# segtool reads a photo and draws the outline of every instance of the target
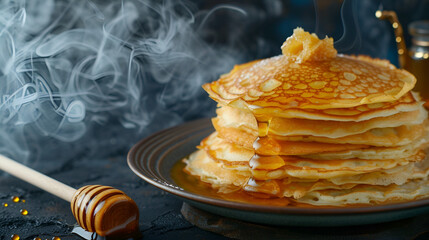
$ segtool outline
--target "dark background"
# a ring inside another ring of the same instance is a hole
[[[10,157],[76,188],[89,184],[111,185],[123,190],[137,201],[141,212],[141,229],[146,239],[166,239],[181,238],[216,239],[221,237],[200,230],[184,220],[180,213],[181,201],[147,184],[135,176],[126,166],[126,153],[133,144],[156,131],[195,119],[214,115],[215,104],[200,87],[203,83],[216,80],[220,74],[227,72],[236,64],[281,54],[280,46],[297,25],[322,37],[326,35],[334,38],[336,48],[340,53],[369,55],[373,57],[387,59],[397,65],[396,45],[390,22],[377,20],[374,14],[377,9],[395,10],[404,28],[407,46],[411,43],[407,28],[409,22],[428,18],[429,1],[344,1],[317,1],[210,1],[126,1],[120,2],[82,1],[72,4],[65,1],[0,1],[0,101],[0,153]],[[72,239],[70,232],[74,223],[68,204],[59,199],[5,174],[0,174],[0,203],[8,203],[9,207],[0,207],[0,239],[8,239],[11,234],[19,234],[24,240],[39,236],[45,238],[60,236],[64,239]],[[26,199],[26,203],[11,203],[12,195]],[[30,211],[29,216],[21,216],[18,210],[24,207]],[[84,106],[82,113],[76,106]]]

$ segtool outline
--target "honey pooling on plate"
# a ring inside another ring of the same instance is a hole
[[[383,203],[412,200],[429,196],[429,163],[425,151],[429,144],[429,128],[426,111],[418,94],[411,91],[416,82],[415,77],[406,71],[396,68],[387,61],[363,56],[350,56],[337,54],[331,38],[321,39],[299,28],[285,42],[282,47],[283,55],[235,66],[230,73],[222,75],[218,81],[202,85],[211,98],[218,102],[217,116],[211,120],[216,131],[200,143],[199,150],[184,160],[186,166],[184,170],[220,193],[246,192],[253,197],[285,199],[292,204],[307,204],[315,206],[342,206]]]
[[[13,196],[12,199],[12,201],[16,203],[20,201],[20,198],[16,196]]]

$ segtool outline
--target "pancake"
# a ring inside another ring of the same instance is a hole
[[[421,149],[425,149],[429,147],[429,131],[426,131],[425,135],[421,138],[414,141],[409,144],[403,146],[393,147],[373,147],[362,149],[352,150],[337,152],[327,152],[315,154],[302,155],[306,158],[317,159],[322,159],[326,160],[331,159],[348,159],[352,158],[367,159],[387,159],[396,157],[397,158],[404,158],[413,155]]]
[[[291,155],[300,156],[304,158],[319,160],[342,159],[349,159],[353,158],[362,159],[382,159],[405,158],[415,154],[421,149],[429,148],[429,128],[422,138],[418,139],[407,145],[395,147],[377,147],[365,145],[306,142],[281,141],[266,137],[259,138],[254,144],[254,148],[247,148],[219,137],[219,133],[215,132],[201,142],[200,147],[207,151],[216,158],[221,159],[229,159],[230,161],[245,162],[250,160],[254,154],[265,155]]]
[[[350,189],[336,190],[331,189],[327,190],[318,190],[309,192],[303,197],[296,200],[297,202],[311,204],[311,205],[332,206],[340,206],[356,204],[379,204],[415,200],[429,196],[429,180],[426,178],[422,179],[412,180],[402,185],[392,184],[388,186],[364,185],[358,185]]]
[[[346,121],[353,121],[357,122],[367,120],[378,117],[384,117],[393,115],[401,112],[414,111],[419,109],[423,103],[415,92],[409,92],[396,101],[371,104],[366,104],[348,108],[322,109],[302,109],[296,108],[286,109],[281,112],[277,112],[274,114],[268,116],[272,116],[284,118],[297,118],[317,120]],[[266,111],[264,108],[257,108],[252,110],[256,118],[262,119],[267,116]],[[245,106],[245,103],[240,105]]]
[[[223,168],[222,163],[215,162],[203,151],[201,150],[191,155],[187,161],[186,172],[199,176],[201,180],[212,185],[212,187],[217,189],[223,193],[227,193],[244,189],[245,191],[261,193],[283,197],[292,197],[297,200],[312,191],[331,189],[349,189],[361,184],[370,185],[388,186],[392,184],[401,185],[412,179],[426,179],[429,173],[429,160],[409,164],[382,171],[362,174],[346,177],[340,177],[321,180],[304,180],[300,178],[286,178],[279,180],[260,181],[250,177],[247,173]]]
[[[276,139],[287,141],[296,141],[334,143],[361,144],[379,146],[395,146],[408,144],[424,135],[424,128],[419,124],[427,118],[427,111],[422,108],[416,111],[399,113],[389,117],[381,117],[381,118],[390,122],[384,126],[393,126],[405,123],[408,124],[395,127],[388,127],[380,128],[383,122],[377,121],[381,119],[377,118],[360,122],[365,124],[357,124],[353,122],[343,122],[321,121],[298,119],[286,119],[274,118],[269,125],[262,126],[262,122],[259,127],[257,122],[252,114],[248,111],[244,111],[228,107],[222,107],[217,109],[218,116],[212,119],[212,123],[220,137],[248,148],[252,148],[254,142],[258,136],[263,136],[270,133]],[[283,137],[281,133],[287,136],[299,133],[305,133],[310,135]],[[315,125],[320,126],[316,130]],[[340,137],[333,138],[336,136],[344,136]],[[399,120],[395,123],[391,123],[397,120]]]
[[[239,146],[228,143],[213,135],[202,142],[201,147],[207,154],[211,158],[217,162],[221,162],[224,168],[234,169],[244,171],[249,167],[253,177],[259,180],[279,179],[287,177],[293,177],[307,179],[325,179],[343,176],[350,176],[368,172],[388,169],[408,164],[410,162],[417,162],[423,160],[426,154],[420,151],[413,155],[405,158],[361,160],[363,159],[340,159],[320,160],[308,159],[296,156],[279,156],[275,155],[267,156],[254,155],[253,151]]]
[[[341,185],[349,183],[361,184],[378,185],[386,186],[392,184],[400,185],[405,184],[408,180],[413,179],[423,179],[428,177],[429,173],[429,160],[427,157],[425,160],[418,162],[414,162],[403,166],[399,166],[394,168],[382,171],[375,172],[345,177],[333,178],[327,180],[337,185]]]
[[[203,87],[212,99],[224,105],[234,105],[234,101],[242,100],[250,110],[264,108],[264,115],[274,115],[288,109],[294,108],[307,109],[323,109],[355,107],[360,105],[394,101],[402,97],[414,87],[416,80],[414,76],[405,70],[397,69],[391,64],[385,61],[362,57],[339,55],[329,55],[321,61],[311,61],[312,59],[298,63],[285,53],[283,55],[235,66],[231,72],[222,76],[215,82],[204,84]],[[293,33],[299,35],[291,38],[293,43],[310,35],[297,28]],[[333,48],[333,44],[326,44],[323,51],[317,53],[329,53]],[[305,50],[308,42],[297,42],[298,45],[302,46],[301,51]],[[298,55],[294,52],[289,55]]]
[[[204,149],[212,158],[217,159],[224,160],[228,159],[229,162],[234,162],[243,164],[247,164],[252,157],[253,157],[255,153],[253,149],[245,148],[239,145],[232,143],[228,142],[221,138],[219,138],[217,132],[214,132],[208,137],[202,140],[200,144],[199,148]]]
[[[217,189],[221,192],[226,193],[238,190],[247,182],[250,176],[249,172],[245,172],[233,170],[230,169],[226,170],[222,168],[222,164],[214,161],[210,158],[207,155],[204,151],[200,150],[191,154],[188,159],[184,159],[186,166],[183,170],[189,174],[194,175],[199,177],[201,181],[211,184],[213,188]]]
[[[308,135],[332,138],[336,138],[363,133],[371,129],[378,128],[396,127],[404,125],[412,125],[421,124],[427,117],[427,111],[422,107],[416,111],[398,113],[390,116],[375,118],[359,122],[344,122],[320,120],[297,119],[289,118],[282,118],[274,117],[269,121],[268,132],[274,134],[274,135],[285,136]],[[317,128],[313,127],[317,124]]]
[[[239,99],[228,105],[219,105],[222,107],[227,107],[229,106],[238,111],[248,111],[260,121],[267,121],[266,117],[295,118],[318,120],[345,121],[353,121],[357,122],[367,120],[378,117],[384,117],[393,115],[398,113],[418,110],[423,104],[418,94],[414,92],[409,92],[399,99],[395,101],[371,104],[365,104],[353,107],[345,108],[321,109],[307,109],[293,108],[285,109],[282,111],[271,112],[265,108],[250,106],[243,100]]]
[[[254,153],[261,155],[304,155],[313,154],[343,152],[348,152],[351,150],[357,150],[361,149],[370,148],[370,145],[358,144],[352,144],[332,143],[310,142],[288,141],[284,141],[275,139],[271,137],[260,137],[253,143]]]
[[[200,147],[207,151],[216,158],[221,159],[230,159],[237,162],[244,161],[246,162],[250,160],[254,154],[267,155],[300,155],[330,152],[348,152],[344,150],[351,150],[367,148],[370,146],[366,145],[338,144],[311,142],[303,142],[281,141],[266,137],[260,138],[254,143],[254,148],[247,148],[223,139],[219,137],[217,132],[215,132],[201,142]]]
[[[234,110],[230,113],[240,113],[241,117],[236,117],[228,119],[222,116],[228,116],[228,114],[223,114],[216,117],[212,119],[212,123],[217,132],[221,138],[226,139],[230,142],[238,144],[247,148],[253,148],[253,142],[257,139],[258,135],[258,126],[255,119],[253,117],[254,124],[248,119],[246,119],[249,115],[252,116],[249,112],[243,111]],[[220,108],[216,110],[219,113],[228,108]],[[237,122],[235,121],[230,121],[230,119],[242,119]],[[228,109],[233,109],[232,107]]]
[[[326,143],[338,143],[340,142],[346,144],[365,144],[373,146],[386,146],[384,147],[403,146],[409,144],[418,139],[423,137],[425,133],[425,126],[421,124],[419,125],[404,125],[399,127],[391,128],[382,128],[372,129],[364,133],[337,138],[332,138],[313,136],[291,136],[287,137],[277,136],[272,136],[280,140],[289,141],[319,142]],[[427,125],[428,123],[424,124]]]
[[[258,181],[253,179],[249,179],[249,180],[243,188],[245,191],[250,192],[261,193],[273,196],[282,197],[287,197],[291,198],[298,199],[304,196],[309,192],[313,191],[331,189],[349,189],[357,185],[352,183],[340,185],[336,185],[332,183],[327,181],[303,182],[292,182],[272,181],[274,180],[266,181]]]
[[[363,160],[359,159],[337,160],[314,160],[299,158],[283,157],[285,156],[265,157],[253,158],[249,163],[252,175],[256,179],[260,180],[279,179],[287,177],[292,177],[306,179],[327,179],[337,177],[351,176],[359,174],[384,170],[393,168],[397,166],[402,166],[412,162],[417,162],[423,160],[426,155],[421,151],[416,154],[407,158],[391,159],[379,159]],[[272,158],[276,158],[275,162]],[[265,164],[266,161],[270,164]]]

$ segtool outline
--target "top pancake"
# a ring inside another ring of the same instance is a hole
[[[272,116],[284,118],[297,118],[319,120],[346,121],[362,121],[371,119],[377,117],[384,117],[396,114],[396,113],[416,110],[423,105],[424,101],[420,101],[419,95],[413,92],[409,92],[396,101],[361,105],[347,108],[323,109],[298,109],[296,108],[286,109],[281,112],[273,112],[273,109],[269,110],[264,108],[258,108],[251,110],[257,119],[264,120],[267,116]]]
[[[280,113],[289,109],[325,109],[354,107],[360,105],[394,101],[402,97],[414,87],[416,80],[413,75],[404,70],[397,69],[386,61],[360,56],[349,56],[332,54],[333,45],[326,42],[319,44],[315,51],[311,46],[314,42],[308,43],[307,36],[315,37],[307,33],[295,30],[293,36],[286,41],[286,46],[302,46],[289,49],[283,49],[283,55],[235,66],[231,72],[223,76],[217,81],[202,86],[214,100],[224,105],[231,105],[235,107],[246,107],[253,110],[262,108],[265,114]],[[324,52],[328,52],[329,56],[320,56]],[[305,57],[295,57],[299,55],[310,55]]]

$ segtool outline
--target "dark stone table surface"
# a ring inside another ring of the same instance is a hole
[[[49,170],[36,169],[70,186],[77,188],[87,185],[98,184],[112,186],[123,191],[137,202],[140,210],[140,229],[145,239],[225,239],[222,236],[202,230],[186,221],[180,212],[182,201],[171,195],[150,185],[139,178],[128,168],[125,156],[101,160],[72,160],[62,163],[52,163]],[[10,235],[17,234],[23,239],[33,239],[37,237],[44,239],[51,239],[59,236],[62,240],[69,239],[81,239],[70,232],[76,222],[71,212],[69,203],[20,180],[11,176],[2,175],[0,179],[0,239],[10,239]],[[11,198],[17,196],[26,201],[14,203]],[[21,215],[20,209],[27,209],[29,213],[25,216]],[[9,207],[4,207],[2,203],[7,203]]]
[[[182,200],[150,185],[139,178],[128,168],[125,155],[106,159],[99,159],[83,160],[76,159],[64,162],[53,162],[43,169],[36,169],[64,183],[76,188],[86,185],[95,184],[108,185],[120,189],[135,200],[140,210],[140,229],[143,235],[143,239],[225,239],[229,237],[244,239],[394,239],[429,239],[429,216],[425,215],[389,223],[372,225],[337,228],[274,227],[257,225],[220,217],[184,206],[187,214],[181,215]],[[44,239],[51,239],[58,236],[62,239],[81,239],[71,232],[76,222],[70,210],[69,203],[11,176],[0,175],[0,239],[11,240],[11,235],[16,234],[23,239],[33,239],[37,237]],[[17,203],[12,202],[13,195],[25,200]],[[27,209],[29,213],[25,216],[20,214],[20,209]],[[195,226],[185,219],[184,215],[195,224]],[[2,203],[7,203],[9,207],[4,207]]]

